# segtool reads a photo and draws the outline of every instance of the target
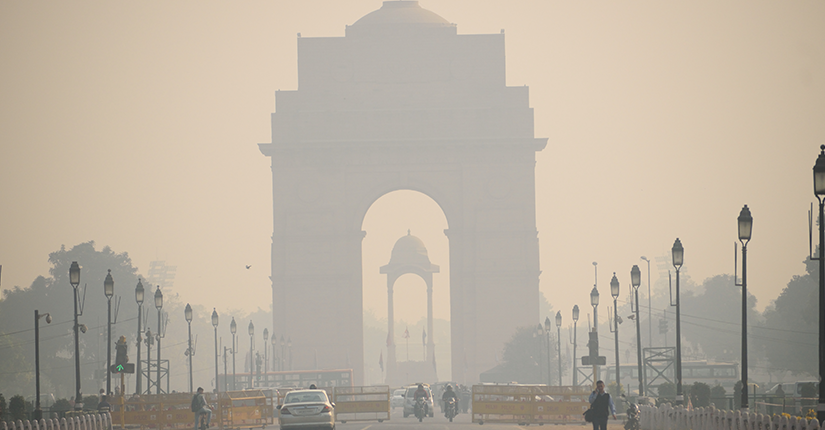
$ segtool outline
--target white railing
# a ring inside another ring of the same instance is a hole
[[[108,411],[106,413],[82,415],[69,418],[53,419],[43,419],[39,421],[24,421],[20,420],[7,422],[0,420],[0,430],[109,430],[112,428],[111,423],[111,417]]]
[[[820,430],[819,421],[814,419],[809,420],[797,417],[775,416],[752,412],[731,411],[717,410],[713,406],[705,408],[696,408],[689,410],[682,407],[673,407],[669,405],[663,405],[658,407],[650,406],[640,406],[641,413],[640,422],[642,430]]]

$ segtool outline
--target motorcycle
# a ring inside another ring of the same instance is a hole
[[[458,414],[456,399],[454,398],[450,398],[445,401],[445,415],[451,423],[454,417]]]
[[[624,425],[624,430],[640,430],[640,410],[637,404],[631,402],[627,410],[626,409],[627,420]]]
[[[423,397],[418,397],[415,401],[415,417],[421,422],[427,413],[426,408],[427,406]]]

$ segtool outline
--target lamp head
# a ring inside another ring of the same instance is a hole
[[[574,322],[577,322],[579,318],[579,309],[578,305],[574,305],[572,312],[572,318]]]
[[[678,269],[683,265],[683,257],[684,251],[683,247],[679,238],[677,238],[674,243],[672,250],[672,259],[674,267]]]
[[[230,331],[233,335],[236,334],[237,330],[237,326],[233,316],[230,325]]]
[[[111,274],[111,270],[109,269],[106,277],[104,281],[104,293],[106,297],[110,299],[113,296],[114,292],[114,283],[113,278]]]
[[[250,322],[248,326],[248,334],[251,336],[255,335],[254,334],[254,325],[252,321],[250,319]]]
[[[737,219],[738,224],[738,228],[739,240],[745,247],[751,238],[752,230],[753,219],[751,215],[750,211],[747,205],[744,205]]]
[[[641,280],[641,272],[638,266],[639,265],[633,265],[632,269],[631,270],[631,284],[633,288],[637,288],[640,286]]]
[[[213,308],[213,312],[211,316],[211,320],[213,327],[217,328],[217,327],[219,323],[219,316],[215,308]]]
[[[549,332],[551,328],[549,317],[546,317],[544,323],[544,327],[545,331]]]
[[[814,191],[816,196],[822,196],[825,192],[825,145],[820,145],[821,152],[819,155],[813,168],[814,180]]]
[[[593,289],[592,289],[590,294],[591,304],[593,307],[598,306],[599,302],[599,294],[597,289],[595,285],[594,285]]]
[[[187,303],[186,307],[185,308],[185,318],[188,323],[192,323],[191,322],[193,318],[193,312],[191,307],[190,304]]]
[[[271,338],[271,344],[274,346],[278,345],[277,344],[277,336],[273,334]]]
[[[611,292],[612,297],[615,299],[619,296],[619,287],[620,285],[614,271],[610,284]]]
[[[541,324],[538,324],[535,330],[534,329],[533,337],[541,336],[544,333],[543,328]]]
[[[73,261],[70,267],[69,271],[70,283],[74,288],[78,287],[80,280],[80,267],[76,261]]]
[[[159,310],[162,308],[163,304],[163,295],[160,289],[160,287],[158,284],[156,291],[154,295],[154,300],[156,308]]]
[[[139,277],[139,281],[135,289],[135,294],[136,302],[141,306],[144,300],[144,295],[145,291],[141,281]]]
[[[268,341],[269,335],[269,333],[268,328],[265,328],[263,332],[264,342]]]
[[[555,318],[555,322],[557,327],[560,327],[562,322],[562,316],[560,312],[558,310]],[[546,325],[548,321],[546,321]]]

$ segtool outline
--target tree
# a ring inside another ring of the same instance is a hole
[[[711,391],[710,386],[704,383],[699,382],[695,382],[689,389],[689,394],[693,407],[706,407],[710,405]]]
[[[712,387],[710,393],[711,401],[717,409],[722,408],[727,408],[726,389],[720,385],[715,385],[717,386]]]
[[[540,337],[535,335],[537,326],[518,327],[510,340],[505,344],[503,354],[503,363],[500,369],[503,378],[503,382],[516,381],[520,383],[547,384],[546,371],[547,364],[546,341],[545,334]],[[550,369],[558,365],[557,359],[551,353],[550,362]],[[556,341],[555,333],[551,330],[549,339],[551,343]]]
[[[676,385],[671,382],[664,382],[658,386],[658,396],[661,398],[675,398],[676,392]]]
[[[22,420],[26,419],[26,409],[25,400],[22,395],[16,395],[11,397],[9,403],[9,418],[13,421]]]

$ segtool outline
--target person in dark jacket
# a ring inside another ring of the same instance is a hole
[[[615,421],[616,417],[616,411],[614,402],[610,394],[605,392],[605,385],[603,381],[599,380],[596,384],[596,390],[591,393],[589,400],[591,407],[595,412],[592,424],[594,430],[607,430],[607,423],[609,416],[611,413]]]

